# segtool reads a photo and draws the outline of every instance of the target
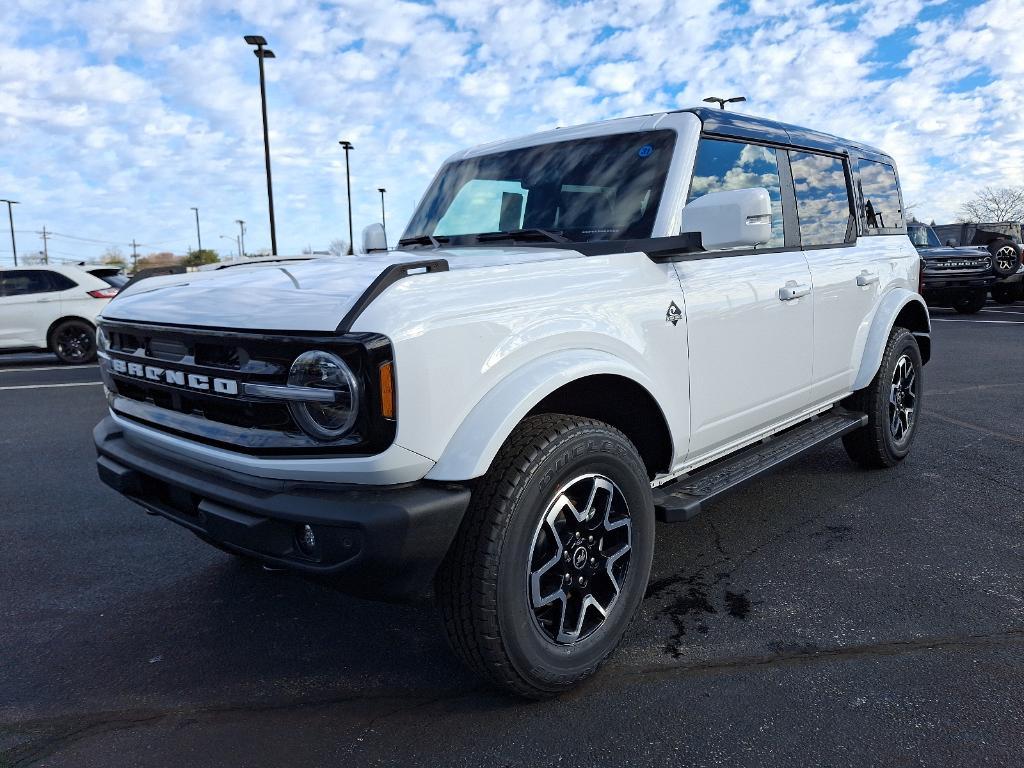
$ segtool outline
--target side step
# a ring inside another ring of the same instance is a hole
[[[655,509],[659,520],[666,522],[679,522],[691,519],[701,511],[703,505],[819,445],[856,430],[867,423],[868,415],[835,408],[803,423],[696,470],[654,490]]]

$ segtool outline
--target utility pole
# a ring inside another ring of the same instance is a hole
[[[382,227],[386,236],[385,204],[385,195],[386,189],[382,187],[378,188],[381,198],[381,203]]]
[[[195,212],[197,235],[198,249],[197,249],[200,259],[202,250],[201,239],[199,217],[199,211],[197,207],[190,208]]]
[[[132,246],[133,251],[132,258],[132,269],[133,275],[137,270],[137,262],[138,258],[137,251],[137,243],[133,237]]]
[[[349,151],[355,148],[352,143],[346,140],[338,141],[345,153],[346,173],[346,180],[348,211],[349,245],[348,255],[354,255],[353,229],[352,218],[351,189],[350,183],[349,160]]]
[[[245,257],[244,239],[245,229],[245,224],[244,220],[236,220],[236,222],[239,226],[240,233],[239,234],[239,249],[241,258]]]
[[[44,263],[48,265],[48,246],[47,241],[49,236],[50,236],[47,232],[45,225],[44,225],[40,233],[43,243]]]
[[[272,187],[270,154],[264,64],[264,59],[275,58],[273,51],[266,48],[267,42],[264,37],[257,35],[248,35],[243,38],[250,45],[256,46],[254,52],[259,62],[260,87],[263,127],[267,186],[270,224],[271,244],[272,255],[277,257],[277,246]]]
[[[9,216],[10,229],[14,267],[18,266],[16,246],[14,226],[13,223],[12,206],[19,203],[15,201],[7,199],[0,199],[0,202],[7,204]]]

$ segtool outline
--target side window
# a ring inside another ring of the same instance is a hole
[[[790,156],[802,245],[806,246],[842,244],[853,237],[853,219],[843,161],[833,157],[798,151],[791,151]]]
[[[867,230],[891,228],[902,228],[904,223],[894,168],[888,164],[860,159],[858,163],[858,170],[863,217]]]
[[[690,191],[687,202],[712,192],[755,187],[763,187],[768,190],[772,207],[772,235],[766,247],[782,247],[784,243],[783,214],[780,179],[775,149],[745,143],[702,138],[699,143]]]
[[[3,283],[1,293],[6,297],[52,292],[62,290],[75,285],[68,286],[64,284],[72,281],[47,270],[21,270],[16,272],[4,272],[2,277]],[[62,287],[58,287],[53,278],[63,278]]]
[[[51,284],[51,290],[58,291],[64,291],[76,287],[77,283],[65,275],[57,272],[48,272],[48,276]]]

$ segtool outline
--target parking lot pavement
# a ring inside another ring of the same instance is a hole
[[[856,470],[836,443],[725,499],[688,524],[659,525],[657,558],[647,599],[625,645],[594,680],[556,701],[529,704],[496,693],[462,670],[447,650],[430,606],[381,605],[349,598],[296,577],[242,565],[167,522],[144,514],[96,480],[89,432],[104,410],[97,370],[14,371],[0,358],[0,736],[0,765],[10,766],[550,765],[1020,765],[1024,712],[1024,420],[1024,307],[990,306],[974,318],[936,311],[932,363],[925,368],[924,416],[913,454],[899,469],[877,472]],[[18,382],[83,386],[14,389]]]

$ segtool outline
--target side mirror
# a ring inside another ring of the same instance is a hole
[[[737,247],[751,247],[767,243],[771,239],[772,217],[770,196],[766,188],[745,188],[709,193],[692,201],[683,208],[681,232],[700,232],[704,247],[709,250]]]
[[[363,253],[369,253],[389,250],[388,249],[386,234],[382,224],[374,223],[364,227],[362,235]]]
[[[946,246],[949,247],[956,247],[957,245],[956,241],[951,238],[946,240]]]

